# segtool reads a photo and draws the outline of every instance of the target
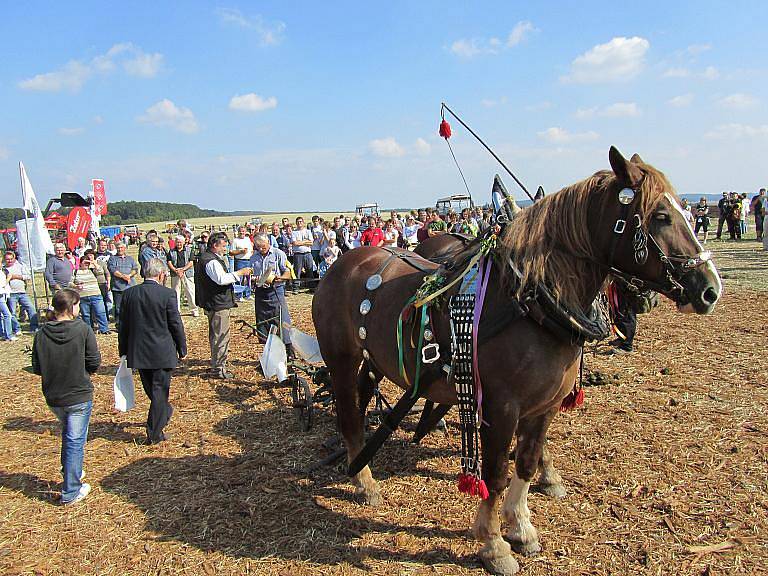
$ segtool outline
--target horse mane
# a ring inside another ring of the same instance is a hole
[[[504,263],[511,257],[522,274],[522,282],[511,282],[509,266],[503,265],[503,279],[509,284],[513,284],[518,297],[529,287],[544,283],[564,305],[578,310],[588,296],[584,292],[587,286],[597,284],[606,271],[594,263],[601,261],[588,226],[590,209],[598,205],[590,200],[615,185],[617,180],[613,171],[605,170],[543,198],[525,209],[507,226],[496,252]],[[641,170],[644,176],[637,191],[635,212],[640,214],[645,225],[666,191],[675,194],[664,174],[638,159],[633,161]]]

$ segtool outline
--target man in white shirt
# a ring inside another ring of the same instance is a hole
[[[316,266],[319,265],[321,258],[320,254],[322,250],[322,246],[324,241],[324,236],[322,224],[320,217],[315,214],[312,218],[312,224],[311,231],[313,238],[313,242],[311,246],[311,252],[313,260]]]
[[[253,244],[250,237],[246,236],[246,228],[242,226],[238,229],[237,237],[232,240],[232,249],[230,250],[230,254],[234,259],[234,271],[247,267],[253,254]]]
[[[311,252],[314,240],[312,232],[306,228],[303,217],[296,217],[296,228],[291,233],[293,252],[294,271],[298,279],[309,277],[314,277],[314,271],[315,267]],[[299,282],[294,282],[294,293],[298,291]]]
[[[6,251],[4,255],[4,263],[3,270],[7,276],[7,280],[10,292],[8,300],[8,304],[11,314],[12,332],[16,335],[20,334],[21,330],[18,318],[17,305],[26,312],[30,322],[30,329],[33,333],[38,327],[38,316],[34,306],[26,292],[26,282],[31,281],[32,277],[28,267],[24,265],[16,259],[16,254],[12,251]]]
[[[252,271],[250,267],[244,267],[234,272],[229,271],[226,257],[227,241],[226,235],[222,233],[215,233],[209,238],[207,251],[202,254],[197,263],[194,275],[196,304],[204,309],[208,318],[209,338],[211,353],[211,378],[230,379],[235,376],[226,368],[230,335],[230,310],[236,306],[233,285],[240,282],[243,276],[249,276]]]

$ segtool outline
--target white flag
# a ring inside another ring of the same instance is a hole
[[[19,163],[22,187],[23,205],[23,209],[35,216],[37,211],[41,211],[33,189],[28,177],[24,166],[22,162]]]
[[[22,185],[22,192],[25,210],[31,213],[31,217],[16,222],[19,257],[21,261],[30,266],[34,270],[45,268],[46,254],[54,254],[54,248],[43,217],[42,212],[37,200],[23,164],[19,163]]]

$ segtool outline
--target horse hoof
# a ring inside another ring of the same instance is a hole
[[[358,490],[358,494],[362,496],[364,504],[374,507],[378,506],[381,502],[381,495],[379,491],[375,491],[367,492],[362,490]]]
[[[517,573],[520,569],[518,562],[510,555],[505,556],[488,558],[481,555],[481,560],[486,571],[493,575],[504,576],[511,576]]]
[[[538,484],[534,486],[534,490],[545,495],[553,498],[560,499],[565,498],[567,494],[565,487],[561,484]]]
[[[510,542],[512,549],[519,554],[527,557],[536,555],[536,554],[540,553],[542,549],[540,543],[537,541],[526,543],[518,542],[514,541]]]

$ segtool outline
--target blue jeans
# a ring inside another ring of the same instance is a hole
[[[244,298],[251,298],[250,276],[243,276],[240,281],[240,285],[243,287],[240,291],[236,289],[236,296]],[[249,267],[251,263],[249,259],[239,259],[235,258],[234,261],[234,271],[237,271],[243,268]]]
[[[74,499],[80,490],[84,455],[84,448],[87,438],[89,422],[92,408],[92,400],[79,404],[63,407],[50,407],[51,411],[56,415],[62,426],[61,467],[63,479],[63,486],[61,494],[61,503],[67,503]]]
[[[10,295],[8,304],[12,315],[12,327],[14,332],[18,332],[20,330],[20,326],[16,309],[18,304],[24,310],[29,318],[31,332],[38,330],[38,318],[36,310],[29,297],[26,293],[12,293]]]
[[[92,314],[95,316],[99,326],[99,333],[105,333],[109,331],[109,327],[107,322],[106,313],[103,300],[100,294],[96,296],[92,296],[82,297],[80,303],[82,320],[90,327],[92,326]]]
[[[7,296],[0,296],[0,340],[5,340],[9,339],[13,336],[12,325],[12,318],[13,316],[7,304]]]

